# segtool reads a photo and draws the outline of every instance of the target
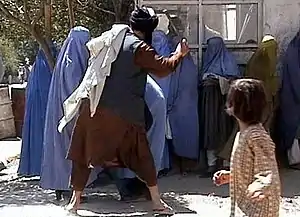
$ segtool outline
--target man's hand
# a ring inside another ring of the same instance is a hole
[[[185,39],[181,39],[183,40],[179,43],[178,44],[176,49],[176,53],[180,53],[183,55],[181,56],[186,56],[189,52],[189,48],[187,42],[187,40]]]

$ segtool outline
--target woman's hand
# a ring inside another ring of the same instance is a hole
[[[221,171],[216,172],[213,177],[213,181],[215,185],[220,186],[226,184],[228,184],[230,181],[230,171],[225,170],[221,170]]]

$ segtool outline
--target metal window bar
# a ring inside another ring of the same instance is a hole
[[[159,1],[153,0],[155,1],[147,0],[138,0],[138,5],[145,5],[143,4],[148,5],[198,5],[199,3],[199,1],[192,0],[188,1],[189,0],[177,1],[168,1],[164,0],[160,1],[160,0]]]
[[[202,3],[204,5],[219,5],[236,4],[257,4],[261,2],[261,0],[203,0]]]
[[[174,1],[160,0],[136,0],[136,4],[141,6],[142,5],[149,5],[147,6],[156,5],[198,5],[199,16],[198,19],[199,25],[198,44],[191,44],[189,45],[191,49],[198,49],[198,58],[199,56],[198,62],[200,67],[202,60],[202,53],[203,49],[206,49],[207,45],[203,43],[203,38],[204,34],[203,29],[203,5],[217,5],[240,4],[257,4],[258,16],[257,30],[258,32],[258,40],[261,40],[263,36],[263,23],[264,19],[263,12],[263,0],[197,0]],[[229,49],[248,50],[256,49],[258,45],[252,44],[227,43],[226,45]]]

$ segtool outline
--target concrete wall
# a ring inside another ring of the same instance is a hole
[[[300,29],[300,0],[264,0],[264,34],[271,34],[275,36],[279,44],[279,55],[281,56],[286,49],[288,45],[291,40]]]

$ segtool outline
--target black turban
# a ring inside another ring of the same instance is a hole
[[[145,34],[145,42],[149,44],[151,44],[152,40],[152,34],[156,27],[157,27],[159,20],[157,16],[155,15],[151,16],[149,12],[146,7],[142,6],[144,7],[136,7],[136,8],[131,14],[130,20],[130,24],[133,30],[139,31]]]

